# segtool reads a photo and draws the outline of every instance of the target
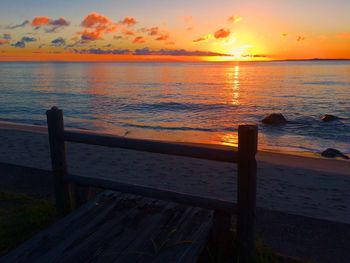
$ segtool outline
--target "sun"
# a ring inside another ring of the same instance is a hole
[[[233,56],[237,59],[243,59],[249,49],[249,48],[253,47],[251,45],[248,45],[244,46],[240,46],[233,49],[229,51],[228,50],[228,54],[232,55]]]

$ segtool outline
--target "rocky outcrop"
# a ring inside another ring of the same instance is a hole
[[[344,159],[349,159],[349,157],[338,150],[337,149],[329,148],[327,149],[321,153],[322,156],[328,158],[333,158],[340,157]]]
[[[328,114],[324,114],[326,115],[321,116],[321,120],[325,122],[328,122],[337,120],[342,119],[338,117],[333,115]]]
[[[262,121],[262,123],[270,125],[282,125],[288,123],[287,119],[280,113],[274,113],[265,117]]]

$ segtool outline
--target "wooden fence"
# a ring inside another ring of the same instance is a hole
[[[254,228],[256,201],[256,179],[257,165],[255,157],[257,150],[257,140],[258,130],[256,125],[241,125],[238,129],[238,151],[212,148],[203,146],[127,138],[101,135],[92,133],[81,133],[74,131],[64,131],[63,111],[53,106],[47,113],[47,119],[51,157],[55,186],[55,199],[58,212],[62,215],[69,213],[73,207],[78,205],[87,200],[87,187],[96,187],[145,196],[214,210],[213,227],[213,232],[220,247],[227,250],[227,240],[230,230],[231,218],[232,214],[237,214],[237,236],[240,262],[249,262],[254,252]],[[118,182],[117,178],[108,180],[68,174],[65,142],[71,142],[119,148],[156,153],[190,157],[225,162],[237,163],[238,180],[237,185],[237,204],[233,202],[191,195],[168,190]]]

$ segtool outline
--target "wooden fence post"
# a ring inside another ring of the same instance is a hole
[[[258,133],[258,129],[256,125],[241,125],[238,129],[238,163],[237,167],[238,173],[238,196],[237,209],[238,207],[237,222],[238,255],[240,263],[245,263],[250,261],[254,254],[255,244],[255,226],[254,228],[255,220],[256,196],[256,181],[257,165],[255,157],[257,151]]]
[[[56,107],[52,107],[51,109],[46,112],[47,117],[48,133],[49,137],[50,151],[51,161],[54,178],[54,183],[55,199],[57,211],[59,215],[63,216],[71,211],[71,200],[69,190],[69,186],[67,182],[65,182],[64,178],[68,173],[66,157],[66,151],[64,139],[64,133],[63,112]]]

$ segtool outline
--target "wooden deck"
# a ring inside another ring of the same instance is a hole
[[[144,197],[107,191],[100,194],[93,200],[84,205],[45,230],[41,232],[5,256],[0,259],[1,263],[32,262],[40,263],[55,262],[75,263],[80,262],[120,262],[124,263],[151,262],[197,262],[198,257],[205,248],[209,235],[213,217],[212,211]]]
[[[203,262],[213,255],[217,262],[224,263],[234,248],[230,243],[232,214],[236,214],[237,246],[237,256],[241,263],[249,263],[254,256],[254,230],[256,195],[256,174],[257,168],[255,156],[257,151],[258,128],[254,125],[240,125],[238,129],[238,151],[224,150],[186,144],[125,138],[99,134],[64,131],[63,110],[53,107],[47,112],[48,131],[57,211],[60,216],[68,215],[56,224],[27,242],[3,258],[1,262],[134,262],[198,262],[199,257]],[[65,141],[156,153],[236,163],[238,176],[237,205],[227,201],[207,198],[161,189],[156,189],[144,186],[121,183],[116,177],[111,180],[69,174]],[[89,199],[89,187],[96,187],[123,192],[125,194],[106,194],[74,211]],[[210,246],[206,257],[201,253],[209,241]]]

